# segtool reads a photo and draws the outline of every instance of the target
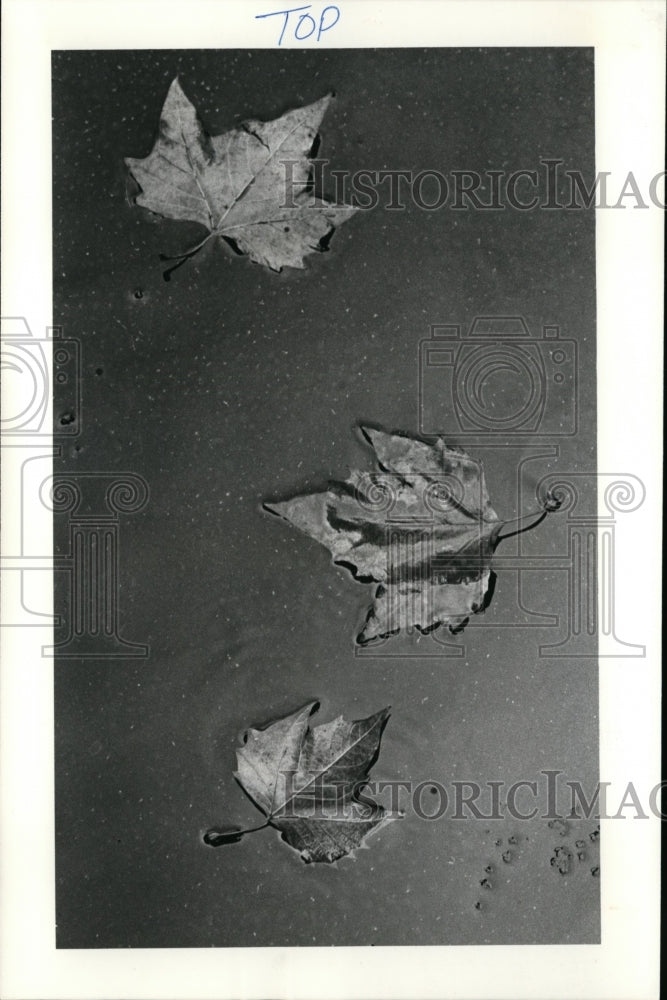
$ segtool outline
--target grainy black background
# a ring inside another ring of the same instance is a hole
[[[259,815],[232,779],[237,733],[320,698],[320,720],[363,717],[390,703],[393,709],[374,776],[415,780],[531,780],[550,767],[590,785],[598,777],[597,675],[593,659],[540,659],[538,643],[555,640],[553,631],[499,627],[513,618],[513,589],[502,573],[483,625],[459,637],[463,658],[411,655],[437,646],[397,641],[398,657],[359,659],[352,642],[373,593],[331,565],[327,551],[259,511],[261,500],[315,487],[371,462],[351,430],[359,419],[414,433],[417,428],[418,343],[431,323],[470,323],[477,314],[523,314],[533,332],[552,322],[579,345],[580,432],[561,443],[559,470],[595,471],[595,238],[593,212],[427,212],[410,203],[405,212],[361,212],[333,236],[330,253],[310,258],[305,272],[271,273],[212,243],[165,282],[158,254],[183,249],[202,237],[197,225],[156,220],[129,204],[124,158],[150,152],[167,88],[176,73],[211,134],[250,118],[270,119],[333,90],[338,96],[323,122],[321,155],[336,169],[533,169],[547,156],[594,177],[593,58],[590,49],[211,51],[73,51],[53,53],[54,321],[82,345],[80,433],[55,464],[57,472],[138,472],[151,486],[147,509],[120,519],[120,629],[126,639],[149,644],[148,659],[56,659],[57,944],[64,948],[596,942],[599,938],[599,881],[590,875],[594,854],[562,878],[549,864],[554,846],[591,833],[595,823],[574,825],[563,838],[539,818],[527,823],[407,819],[389,826],[359,856],[336,867],[307,866],[269,830],[217,852],[202,845],[201,834],[215,823],[255,824]],[[492,503],[503,518],[516,515],[516,464],[526,453],[493,449],[483,456]],[[530,597],[538,609],[564,614],[568,589],[561,573],[535,573]],[[550,518],[529,541],[535,552],[564,551],[564,525]],[[67,524],[56,516],[57,545],[66,553]],[[56,601],[66,616],[69,596],[59,576]],[[517,839],[510,865],[499,859],[510,838]],[[487,865],[493,866],[492,891],[479,889]],[[56,384],[56,415],[70,400]]]

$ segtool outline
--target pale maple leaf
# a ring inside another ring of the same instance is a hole
[[[310,728],[309,720],[319,707],[318,702],[312,702],[290,715],[262,729],[251,728],[244,734],[243,746],[237,749],[238,769],[234,777],[267,819],[261,826],[245,830],[237,828],[212,828],[203,838],[211,847],[236,842],[246,835],[270,826],[278,830],[287,844],[298,851],[304,861],[333,863],[364,845],[365,838],[399,815],[361,796],[360,792],[379,753],[382,732],[389,717],[389,710],[385,709],[363,720],[348,723],[340,716],[331,722]]]
[[[171,259],[184,261],[217,235],[254,261],[279,272],[283,267],[304,268],[304,256],[326,248],[327,238],[357,210],[351,206],[333,204],[311,193],[312,165],[309,157],[322,120],[332,98],[331,94],[305,107],[287,112],[273,122],[245,121],[239,128],[211,137],[205,131],[177,78],[171,84],[161,113],[158,137],[150,154],[143,159],[128,158],[124,161],[141,190],[135,203],[165,218],[198,222],[208,230],[208,235],[185,253]]]
[[[482,465],[462,449],[447,446],[441,437],[433,443],[364,426],[361,430],[375,452],[381,473],[353,472],[345,482],[332,482],[326,491],[264,504],[266,511],[276,514],[329,548],[335,563],[348,569],[359,582],[378,582],[375,599],[356,641],[362,645],[413,627],[424,634],[446,624],[453,633],[462,630],[471,614],[483,612],[491,599],[491,559],[507,521],[500,520],[489,500]],[[534,526],[561,502],[549,494]]]

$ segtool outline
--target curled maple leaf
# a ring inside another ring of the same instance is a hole
[[[279,272],[285,266],[303,268],[305,255],[324,248],[335,227],[350,218],[357,210],[350,206],[333,204],[311,194],[312,166],[309,157],[332,94],[300,109],[290,111],[272,122],[247,121],[238,128],[212,137],[205,132],[177,77],[170,86],[161,114],[159,135],[150,154],[144,159],[126,158],[125,163],[141,189],[135,203],[166,218],[199,222],[209,234],[186,252],[170,259],[179,261],[165,273],[165,277],[217,235],[223,238],[241,253],[249,255],[252,260]]]
[[[238,770],[234,776],[246,793],[266,817],[265,824],[245,830],[236,827],[214,828],[205,833],[204,841],[211,846],[236,843],[244,836],[270,826],[280,831],[284,842],[299,852],[305,862],[334,862],[360,848],[367,836],[398,816],[376,803],[362,797],[361,790],[378,755],[383,730],[389,717],[389,710],[385,709],[365,719],[349,723],[340,716],[331,722],[310,728],[309,719],[319,708],[319,702],[312,702],[290,715],[262,729],[250,728],[244,735],[243,746],[237,749]]]
[[[378,582],[374,602],[356,642],[363,645],[414,626],[424,634],[444,624],[457,633],[467,624],[470,615],[486,609],[492,595],[491,557],[500,540],[528,529],[524,525],[502,536],[501,529],[510,522],[500,520],[489,501],[482,465],[461,449],[447,447],[441,437],[433,444],[405,435],[391,434],[368,427],[360,428],[374,450],[381,472],[368,474],[354,471],[346,482],[332,482],[324,492],[263,504],[267,511],[277,515],[328,547],[336,564],[345,567],[361,582]],[[531,528],[560,506],[559,498],[549,495]]]

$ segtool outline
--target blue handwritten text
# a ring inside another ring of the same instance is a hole
[[[315,41],[319,42],[323,34],[333,28],[338,22],[340,18],[340,9],[334,5],[325,6],[317,17],[309,13],[301,13],[311,10],[313,5],[308,5],[256,15],[256,19],[270,18],[276,16],[283,16],[283,22],[277,44],[281,46],[287,30],[289,39],[291,30],[295,41],[300,42],[309,39],[316,33]]]

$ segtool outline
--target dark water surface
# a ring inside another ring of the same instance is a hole
[[[432,323],[471,323],[476,315],[522,314],[536,337],[547,323],[578,344],[579,430],[525,468],[532,487],[548,470],[595,471],[595,249],[592,211],[425,211],[409,201],[405,211],[360,212],[334,235],[329,253],[310,257],[305,271],[269,272],[214,241],[165,282],[158,254],[186,249],[203,235],[196,224],[154,220],[128,202],[123,157],[149,154],[168,85],[176,74],[212,134],[250,118],[269,119],[335,90],[337,97],[323,122],[320,154],[336,169],[535,170],[549,156],[593,178],[593,64],[590,50],[493,50],[60,52],[54,56],[54,321],[82,345],[80,433],[55,468],[73,472],[138,473],[151,488],[145,510],[119,518],[120,634],[150,647],[148,658],[59,658],[56,662],[57,917],[60,948],[596,942],[599,938],[598,850],[593,819],[556,829],[544,820],[421,819],[413,813],[383,829],[353,861],[307,866],[270,829],[214,851],[201,838],[211,825],[255,825],[262,818],[232,778],[238,733],[320,699],[319,721],[360,718],[392,705],[374,777],[415,781],[542,781],[541,769],[557,769],[589,786],[598,778],[597,669],[592,658],[539,657],[538,646],[567,634],[554,628],[519,628],[515,573],[499,570],[495,596],[482,621],[448,642],[464,655],[450,657],[435,637],[401,636],[372,655],[357,656],[353,642],[374,592],[331,564],[327,550],[261,511],[261,501],[311,489],[373,463],[353,429],[359,420],[417,434],[419,345]],[[504,519],[518,515],[517,470],[539,438],[524,437],[515,448],[479,448],[493,505]],[[539,568],[524,578],[524,598],[535,612],[565,615],[569,590],[565,572]],[[554,515],[524,541],[529,553],[568,553],[565,519]],[[561,875],[550,859],[564,845],[572,854],[571,870]],[[55,518],[61,551],[67,546],[67,525]],[[67,614],[68,592],[59,584],[57,600]],[[454,442],[466,443],[446,425],[438,428]],[[498,555],[518,551],[513,540]],[[578,838],[588,846],[578,861]]]

